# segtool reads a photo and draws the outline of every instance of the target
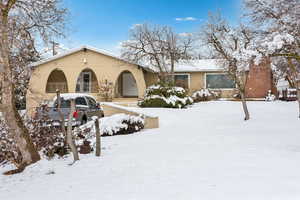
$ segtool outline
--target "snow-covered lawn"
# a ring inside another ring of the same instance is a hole
[[[84,199],[88,200],[127,199],[144,200],[142,199],[183,200],[199,199],[208,200],[243,200],[247,199],[262,200],[281,200],[300,199],[300,121],[297,117],[297,104],[293,102],[249,102],[249,108],[253,118],[247,122],[242,121],[241,103],[237,102],[203,102],[186,109],[179,110],[171,109],[143,109],[144,113],[160,116],[160,129],[145,130],[131,135],[107,137],[102,138],[102,157],[97,158],[93,155],[81,155],[81,160],[72,166],[67,165],[71,162],[71,158],[48,161],[44,160],[27,168],[22,174],[11,176],[0,175],[0,200],[53,200]],[[1,173],[10,167],[0,168]]]

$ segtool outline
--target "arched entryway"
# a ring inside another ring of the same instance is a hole
[[[125,97],[123,98],[130,97],[138,97],[138,91],[137,82],[133,75],[130,71],[123,71],[119,76],[116,83],[115,88],[115,96],[119,98],[120,97]]]
[[[63,71],[59,69],[54,69],[50,74],[47,81],[46,89],[46,93],[55,93],[57,89],[58,90],[63,93],[67,93],[68,91],[68,86],[66,77]]]
[[[76,88],[76,93],[98,93],[99,91],[99,86],[98,81],[96,75],[92,69],[86,68],[80,73],[77,79]]]

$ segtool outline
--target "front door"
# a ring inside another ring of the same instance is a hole
[[[83,84],[82,88],[82,92],[90,92],[91,90],[91,73],[89,72],[83,72],[83,78],[82,76],[83,81],[82,79]]]
[[[125,97],[136,97],[138,96],[138,92],[136,80],[135,79],[131,73],[123,73],[122,78],[122,95]]]
[[[90,93],[91,91],[91,72],[82,72],[78,78],[76,88],[76,92],[85,93]]]

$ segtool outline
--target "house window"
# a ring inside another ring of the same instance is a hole
[[[227,74],[206,74],[206,88],[215,89],[231,89],[236,88],[235,83]]]
[[[179,87],[184,87],[182,88],[188,89],[189,87],[189,74],[175,74],[174,77],[175,85]]]

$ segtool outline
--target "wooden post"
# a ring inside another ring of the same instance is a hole
[[[67,142],[69,146],[70,147],[73,154],[74,162],[75,162],[80,159],[79,158],[79,157],[77,149],[72,136],[72,122],[73,114],[75,110],[75,100],[73,99],[69,100],[71,101],[71,107],[69,115],[68,123],[67,134]]]
[[[58,89],[56,90],[57,100],[57,112],[58,112],[60,117],[60,121],[61,129],[63,133],[65,138],[66,138],[67,135],[65,129],[65,121],[64,116],[61,111],[61,103],[60,90]]]
[[[95,121],[96,137],[96,153],[95,153],[98,158],[101,154],[101,136],[99,123],[99,119],[97,116],[97,119]]]

